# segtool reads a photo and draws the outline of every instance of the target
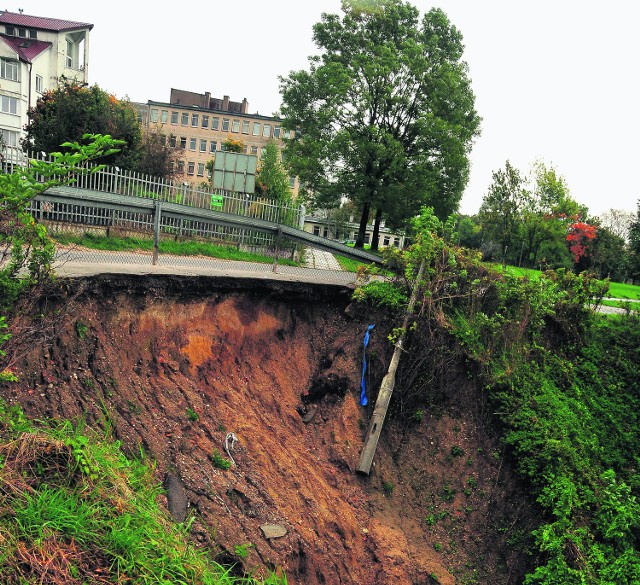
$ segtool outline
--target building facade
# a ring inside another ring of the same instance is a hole
[[[177,177],[184,177],[187,182],[203,182],[209,179],[207,164],[229,139],[241,142],[243,152],[260,158],[263,149],[269,140],[277,140],[281,146],[284,133],[278,118],[248,113],[249,107],[246,98],[241,102],[231,101],[227,95],[222,98],[213,98],[209,92],[202,94],[175,89],[171,89],[170,99],[168,103],[149,100],[146,104],[135,104],[138,108],[143,126],[149,128],[158,128],[167,138],[171,147],[177,149],[178,155],[173,173]],[[290,178],[290,186],[295,196],[298,190],[298,181],[294,178]]]
[[[62,78],[87,84],[89,59],[89,34],[92,28],[92,24],[22,14],[5,11],[0,13],[0,134],[5,145],[18,146],[24,134],[24,128],[27,123],[27,110],[36,104],[39,97],[46,91],[57,87]]]

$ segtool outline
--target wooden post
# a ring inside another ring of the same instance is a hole
[[[413,314],[421,279],[424,271],[424,259],[420,265],[412,293],[407,308],[403,324],[402,332],[396,342],[394,351],[388,371],[382,381],[363,448],[357,468],[358,472],[369,475],[375,453],[388,408],[395,385],[395,378],[410,318]]]
[[[273,270],[272,270],[275,274],[277,271],[277,264],[279,255],[281,235],[282,235],[282,226],[278,225],[275,248],[274,259]]]

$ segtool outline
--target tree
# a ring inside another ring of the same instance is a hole
[[[539,161],[533,164],[532,180],[533,184],[527,191],[523,203],[521,221],[521,235],[522,239],[521,258],[527,266],[533,267],[537,265],[538,257],[542,244],[551,240],[562,241],[566,235],[569,222],[571,218],[575,219],[586,216],[587,210],[570,197],[568,187],[564,178],[552,167],[547,167],[543,162]]]
[[[167,178],[171,177],[173,173],[172,170],[176,163],[178,158],[177,150],[169,145],[166,134],[165,136],[158,127],[148,129],[142,136],[142,140],[138,150],[137,161],[135,167],[136,171],[156,177]]]
[[[283,126],[296,134],[286,143],[287,164],[305,186],[305,194],[313,207],[337,207],[344,196],[360,208],[360,225],[355,246],[363,247],[367,221],[372,210],[376,210],[376,228],[384,215],[392,226],[403,224],[426,204],[434,208],[438,216],[444,218],[456,209],[467,181],[469,168],[468,156],[472,141],[479,131],[479,122],[465,62],[461,60],[463,51],[462,36],[440,9],[432,9],[419,22],[419,11],[401,0],[345,0],[342,5],[343,15],[323,14],[322,21],[313,26],[313,37],[322,54],[309,58],[309,70],[294,71],[281,80]]]
[[[634,213],[629,211],[611,208],[603,213],[599,218],[601,227],[609,229],[608,230],[613,234],[621,238],[626,241],[628,239],[630,227],[634,220]]]
[[[25,139],[23,145],[25,149],[49,153],[62,150],[60,145],[67,143],[82,142],[84,134],[92,134],[108,135],[124,142],[120,151],[101,161],[107,164],[112,164],[128,169],[135,169],[141,140],[141,127],[135,107],[127,100],[119,100],[96,85],[90,86],[66,81],[56,89],[45,92],[38,100],[35,107],[29,108]]]
[[[269,140],[265,146],[260,162],[259,168],[256,177],[256,192],[260,195],[283,202],[291,200],[291,192],[288,175],[280,160],[280,154],[278,146],[275,141]]]
[[[633,282],[640,281],[640,199],[637,203],[637,209],[633,220],[630,225],[629,232],[629,275],[633,281]]]
[[[516,238],[520,226],[522,209],[527,195],[524,180],[518,169],[512,166],[507,159],[504,170],[500,169],[492,173],[493,181],[481,205],[479,216],[486,237],[498,244],[500,260],[506,265],[507,254]]]
[[[589,258],[592,254],[593,243],[596,238],[598,230],[597,226],[583,221],[577,221],[569,226],[569,230],[566,238],[569,248],[574,260],[574,266],[577,272],[579,272],[587,268],[589,262]]]
[[[627,266],[628,254],[626,248],[624,239],[606,227],[599,226],[597,230],[597,236],[593,248],[591,263],[592,268],[599,278],[609,278],[615,281],[620,281],[624,280]]]

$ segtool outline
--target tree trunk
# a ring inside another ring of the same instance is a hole
[[[364,243],[367,225],[369,216],[370,208],[370,204],[368,202],[364,204],[360,221],[359,229],[356,241],[354,247],[362,249],[364,247]]]
[[[379,233],[382,213],[382,209],[379,207],[376,212],[375,220],[370,249],[373,251],[378,251],[379,245]]]

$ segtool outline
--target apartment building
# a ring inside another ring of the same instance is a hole
[[[224,142],[230,139],[241,142],[245,153],[254,155],[260,158],[262,150],[270,139],[274,139],[282,143],[284,132],[278,118],[249,113],[249,105],[246,99],[241,102],[231,101],[229,97],[215,98],[208,92],[201,94],[172,88],[169,103],[149,101],[145,104],[137,104],[143,125],[150,128],[157,127],[167,136],[171,147],[178,149],[179,154],[173,174],[184,177],[188,182],[199,182],[208,180],[206,165],[223,147]],[[297,194],[298,186],[296,178],[291,178],[290,183],[293,193]]]
[[[62,77],[87,84],[88,74],[89,34],[94,24],[69,21],[53,18],[32,16],[4,11],[0,13],[0,134],[5,144],[17,147],[24,133],[23,129],[27,122],[27,109],[35,105],[38,99],[44,92],[57,86]]]

